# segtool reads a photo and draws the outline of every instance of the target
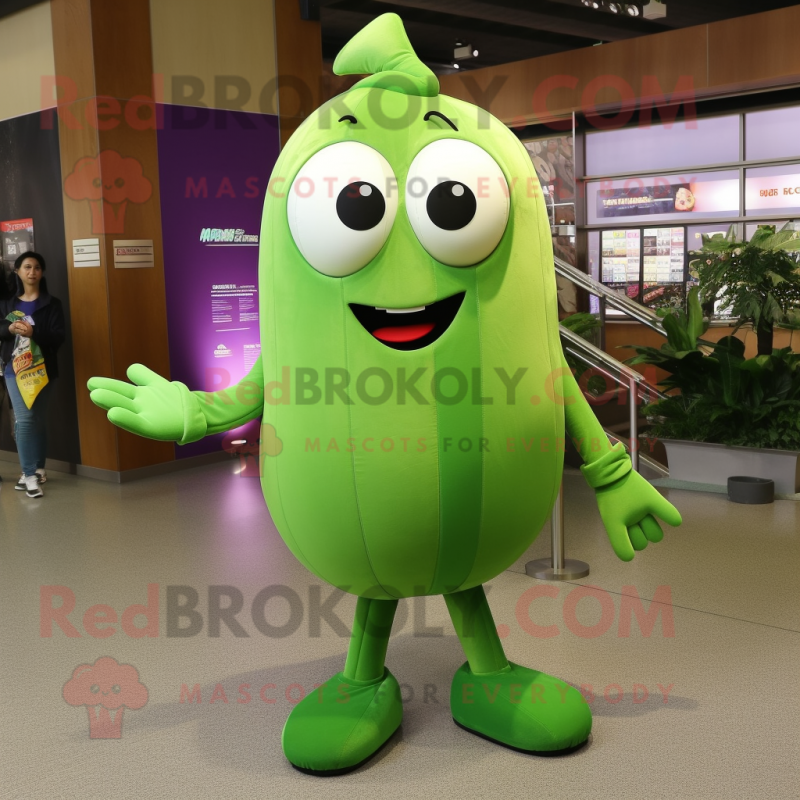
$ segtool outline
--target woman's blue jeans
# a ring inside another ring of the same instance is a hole
[[[16,418],[15,427],[15,438],[23,475],[28,476],[34,475],[37,469],[44,469],[47,449],[47,411],[54,384],[48,383],[39,393],[31,408],[28,409],[20,393],[14,376],[5,374],[6,386]]]

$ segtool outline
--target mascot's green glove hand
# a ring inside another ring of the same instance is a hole
[[[633,560],[635,551],[644,549],[649,542],[659,542],[663,537],[663,531],[654,517],[657,516],[672,526],[679,526],[682,521],[680,513],[651,484],[632,469],[630,460],[622,444],[617,444],[601,458],[580,468],[588,482],[595,489],[600,513],[612,546],[618,557],[624,561]]]
[[[205,435],[207,427],[198,398],[190,392],[184,384],[175,381],[170,382],[141,364],[135,364],[128,367],[127,374],[132,383],[101,377],[91,377],[87,384],[92,402],[108,411],[108,419],[117,426],[142,437],[165,441],[175,441],[181,444],[197,441]]]

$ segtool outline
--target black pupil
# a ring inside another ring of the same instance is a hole
[[[427,200],[427,213],[431,220],[437,227],[447,230],[458,230],[464,228],[474,217],[476,210],[476,200],[472,191],[465,185],[456,181],[447,181],[438,184],[430,193]]]
[[[375,186],[367,182],[359,181],[351,183],[340,192],[337,198],[336,205],[337,215],[344,225],[353,230],[364,231],[374,228],[383,218],[385,211],[385,201],[382,195]]]

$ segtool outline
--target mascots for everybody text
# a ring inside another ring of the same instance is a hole
[[[467,660],[453,676],[450,702],[454,721],[468,731],[524,752],[551,753],[576,748],[590,736],[591,713],[580,692],[556,678],[506,660],[482,585],[509,567],[530,545],[550,513],[562,478],[564,429],[578,443],[612,546],[623,561],[664,535],[653,515],[677,526],[678,511],[633,470],[622,445],[611,447],[565,363],[559,339],[551,237],[541,192],[528,155],[513,133],[489,114],[466,102],[439,95],[437,77],[416,58],[397,15],[379,16],[344,47],[334,65],[336,73],[370,75],[311,115],[287,143],[276,165],[264,208],[259,268],[262,355],[245,380],[259,387],[257,399],[239,385],[216,393],[192,392],[135,364],[127,373],[134,384],[92,377],[92,398],[116,425],[145,437],[188,443],[263,415],[262,436],[283,441],[279,455],[263,458],[262,488],[276,527],[292,552],[315,576],[359,597],[344,669],[293,708],[282,733],[285,756],[300,770],[321,774],[346,773],[371,757],[400,725],[403,711],[398,681],[383,664],[398,598],[443,594]],[[541,702],[519,702],[535,691]]]

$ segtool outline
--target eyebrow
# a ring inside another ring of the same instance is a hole
[[[450,119],[440,112],[434,110],[426,113],[422,121],[427,121],[433,116],[437,116],[444,120],[453,130],[458,131],[458,129],[454,123]]]
[[[341,117],[338,121],[338,122],[349,121],[355,124],[357,124],[357,119],[352,115],[347,114]]]

